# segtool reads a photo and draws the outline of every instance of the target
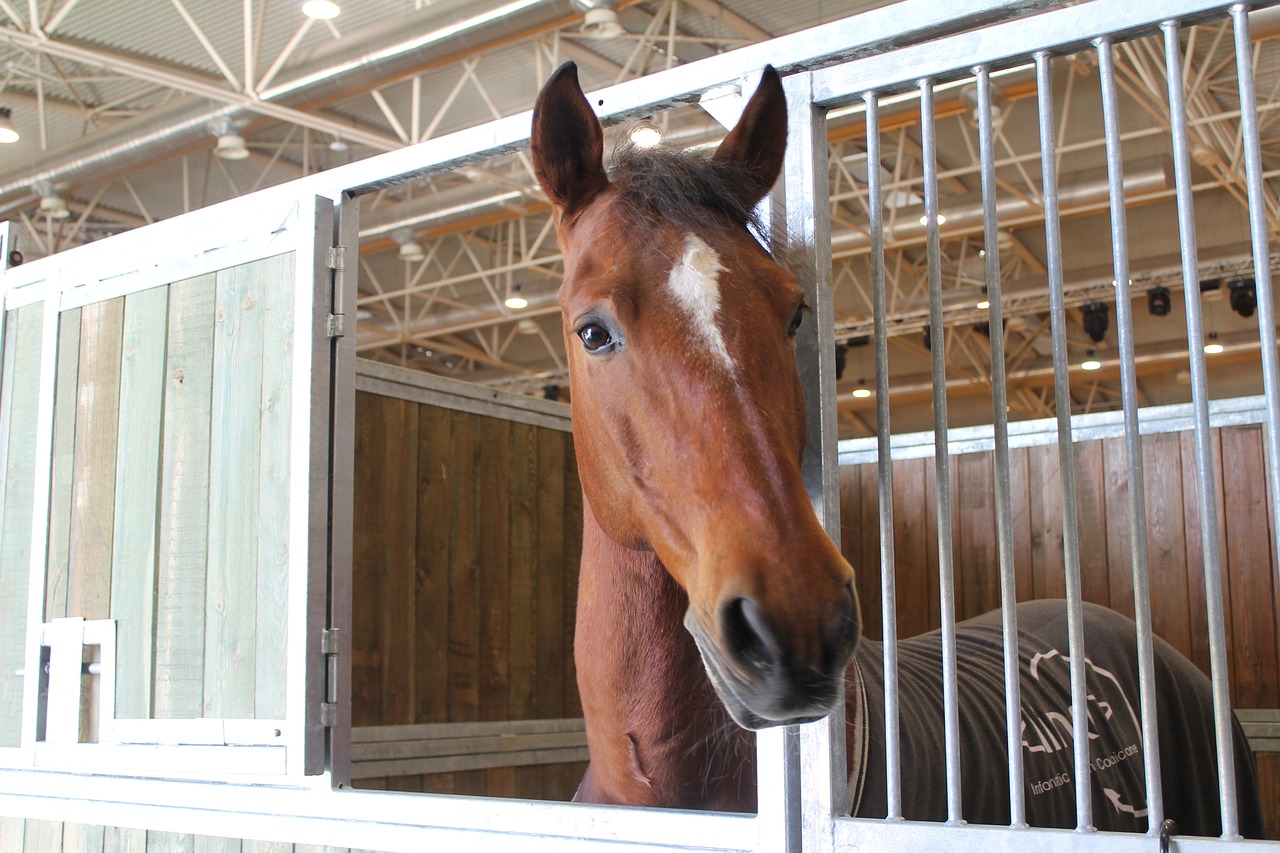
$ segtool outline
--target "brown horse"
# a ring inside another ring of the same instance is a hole
[[[850,665],[860,629],[852,569],[818,523],[801,478],[806,418],[792,339],[807,317],[802,288],[759,244],[753,212],[783,168],[787,113],[780,77],[769,67],[736,127],[709,158],[664,151],[623,151],[611,177],[603,165],[603,131],[568,62],[549,79],[535,106],[531,144],[535,169],[554,210],[566,270],[559,295],[570,367],[575,445],[585,497],[584,539],[574,650],[591,761],[576,798],[582,801],[732,810],[755,809],[755,749],[750,729],[816,720],[847,700],[852,809],[859,815],[885,814],[884,752],[867,746],[884,742],[881,646],[863,641]],[[1028,753],[1028,815],[1033,824],[1074,826],[1068,711],[1065,610],[1059,601],[1020,607],[1024,748]],[[1100,608],[1088,608],[1089,639],[1116,637],[1090,656],[1090,698],[1100,706],[1090,745],[1105,771],[1090,774],[1103,828],[1145,829],[1140,736],[1137,726],[1133,623]],[[1008,791],[999,783],[1006,761],[1000,621],[985,616],[958,629],[964,817],[972,822],[1008,823]],[[937,634],[902,642],[900,672],[904,812],[908,818],[946,819]],[[1159,678],[1183,698],[1175,713],[1191,721],[1192,742],[1171,731],[1166,764],[1200,779],[1189,798],[1166,783],[1167,810],[1192,832],[1217,834],[1216,790],[1208,681],[1171,647],[1158,647]],[[1243,804],[1253,789],[1247,749],[1238,749]]]

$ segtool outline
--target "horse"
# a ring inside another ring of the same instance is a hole
[[[569,368],[574,441],[583,493],[583,538],[574,649],[590,759],[575,798],[581,802],[736,811],[756,810],[754,729],[817,721],[845,702],[851,815],[871,818],[886,815],[883,646],[862,638],[853,569],[818,522],[801,477],[807,423],[793,340],[810,312],[796,277],[761,244],[765,234],[754,212],[779,177],[785,154],[787,110],[779,73],[768,67],[736,126],[711,155],[623,148],[606,171],[603,132],[569,61],[548,78],[535,104],[530,145],[534,170],[552,207],[565,268],[559,296]],[[1147,830],[1133,622],[1101,607],[1086,606],[1091,778],[1098,829]],[[1065,605],[1058,600],[1019,604],[1021,691],[1028,822],[1038,826],[1076,826],[1074,793]],[[1000,613],[960,623],[956,630],[963,818],[972,823],[1009,824],[1008,765]],[[1155,640],[1165,811],[1189,834],[1220,834],[1210,688],[1207,678],[1169,645]],[[909,819],[946,820],[939,633],[900,641],[899,662],[903,816]],[[1235,749],[1242,831],[1260,838],[1262,829],[1250,757],[1237,724]]]

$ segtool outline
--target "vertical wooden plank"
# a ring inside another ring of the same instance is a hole
[[[62,837],[63,827],[62,823],[35,819],[27,819],[23,850],[27,853],[48,853],[48,851],[60,851],[62,847]]]
[[[75,471],[73,477],[74,501],[68,567],[67,615],[95,619],[109,618],[110,614],[110,578],[114,524],[119,387],[124,300],[119,298],[84,306],[82,316],[76,428]]]
[[[52,473],[50,498],[49,540],[46,573],[46,620],[67,616],[67,580],[73,495],[72,486],[74,469],[76,402],[79,360],[81,309],[77,308],[60,314],[55,398]]]
[[[160,471],[161,412],[163,403],[168,287],[159,287],[131,294],[125,299],[120,386],[120,405],[115,490],[117,506],[114,520],[110,608],[117,625],[116,715],[122,719],[151,717],[157,529],[157,501]]]
[[[1034,593],[1034,582],[1029,474],[1029,460],[1026,448],[1012,448],[1010,452],[1011,521],[1016,597],[1017,601],[1032,600]]]
[[[1189,657],[1193,654],[1188,597],[1188,560],[1183,500],[1183,475],[1180,457],[1179,436],[1175,434],[1145,436],[1143,440],[1144,478],[1147,507],[1149,579],[1152,599],[1152,620],[1154,632]]]
[[[218,271],[212,391],[207,584],[205,623],[204,717],[251,718],[255,712],[258,532],[259,524],[260,405],[262,378],[264,282],[256,263]]]
[[[930,540],[926,492],[926,460],[900,460],[893,463],[894,492],[893,497],[895,569],[895,587],[897,598],[898,637],[907,638],[924,633],[937,625],[929,617],[937,606],[930,596],[930,553],[936,553],[936,539]],[[876,600],[863,606],[880,609],[880,602]]]
[[[105,842],[105,828],[101,826],[68,823],[64,827],[62,841],[62,853],[103,853]],[[2,843],[0,849],[5,849]]]
[[[8,850],[19,851],[24,850],[25,825],[26,821],[22,818],[0,816],[0,850],[10,851]]]
[[[417,623],[415,614],[417,497],[415,490],[417,463],[418,407],[416,403],[388,398],[383,405],[384,419],[379,451],[382,457],[378,468],[382,473],[382,492],[369,507],[382,516],[381,569],[384,574],[378,606],[379,614],[380,648],[382,652],[381,693],[382,724],[412,724],[415,716],[415,671],[413,650]]]
[[[195,847],[195,837],[189,834],[148,830],[146,836],[146,853],[194,853]]]
[[[290,554],[289,523],[292,512],[307,512],[305,507],[290,507],[290,461],[292,453],[291,407],[292,395],[294,273],[295,255],[291,251],[253,264],[262,284],[264,338],[262,352],[260,413],[261,451],[258,504],[260,508],[257,579],[254,714],[259,719],[284,719],[286,711],[288,609],[287,600]]]
[[[512,719],[525,720],[538,718],[537,689],[538,642],[536,608],[539,577],[537,558],[538,497],[537,478],[537,428],[527,424],[513,423],[511,427],[511,490],[509,510],[510,572],[510,613],[509,656],[512,675],[508,699]],[[545,777],[544,768],[539,766],[516,767],[516,784],[520,797],[541,797]]]
[[[477,484],[478,446],[476,416],[458,412],[454,416],[454,426],[451,443],[451,468],[455,475],[451,513],[453,519],[450,558],[449,639],[449,720],[458,722],[478,720],[479,711],[479,631],[478,540],[481,534]]]
[[[1102,443],[1098,441],[1079,442],[1073,446],[1077,483],[1077,516],[1082,595],[1084,600],[1106,606],[1110,605],[1110,581],[1107,562],[1107,539],[1101,532],[1105,531],[1108,508],[1105,503],[1104,457]],[[1110,508],[1110,515],[1127,518],[1128,512],[1127,504]]]
[[[559,616],[565,595],[563,570],[565,550],[562,517],[564,498],[564,445],[559,433],[551,430],[540,430],[537,437],[538,523],[537,535],[538,547],[539,581],[537,596],[538,625],[537,698],[540,716],[546,718],[560,717],[563,712],[563,696],[561,688],[566,672],[562,652],[564,646],[563,623]]]
[[[858,586],[863,623],[864,636],[879,641],[883,636],[883,616],[881,606],[883,584],[881,574],[879,524],[878,473],[874,465],[862,465],[856,471],[856,488],[858,492],[858,516],[852,521],[859,529],[858,540],[860,547],[855,564],[865,567]]]
[[[0,399],[3,421],[0,438],[5,442],[3,504],[0,520],[0,635],[0,747],[20,745],[24,680],[18,673],[24,666],[30,560],[37,412],[43,315],[43,304],[33,304],[7,313],[4,346],[4,371]]]
[[[1066,594],[1063,543],[1061,488],[1057,445],[1028,448],[1030,502],[1031,506],[1033,586],[1034,598],[1064,598]]]
[[[194,840],[194,853],[241,853],[242,847],[242,840],[209,836],[196,836]]]
[[[1265,834],[1268,839],[1280,839],[1280,753],[1272,752],[1258,752],[1254,754],[1258,785],[1264,820]]]
[[[486,417],[479,421],[480,448],[478,477],[483,534],[479,540],[480,624],[480,720],[510,720],[509,684],[511,673],[509,656],[510,640],[510,609],[509,524],[511,488],[510,424],[502,419]],[[486,793],[490,796],[513,796],[515,785],[514,767],[487,769]],[[547,570],[564,572],[563,565]],[[564,611],[562,606],[558,614],[562,624]],[[558,522],[563,525],[563,506]]]
[[[846,465],[838,468],[837,474],[839,483],[840,543],[841,553],[850,564],[855,574],[855,588],[861,604],[863,597],[863,575],[868,571],[868,567],[862,565],[861,556],[862,541],[860,520],[861,508],[861,493],[858,487],[859,481],[858,466]],[[862,603],[864,609],[868,604]]]
[[[956,539],[958,546],[956,563],[958,570],[957,587],[960,609],[958,618],[977,616],[1000,606],[999,561],[996,536],[993,456],[989,453],[971,453],[954,457],[954,468],[956,472],[959,522]]]
[[[106,827],[104,841],[104,853],[146,853],[146,830],[141,829],[114,827]]]
[[[454,478],[450,467],[453,414],[445,409],[420,405],[416,472],[417,486],[415,602],[418,619],[415,654],[418,690],[415,699],[415,723],[447,722],[449,718],[449,691],[450,511]]]
[[[563,656],[566,664],[564,716],[569,717],[581,717],[582,711],[578,688],[573,646],[576,622],[576,602],[580,569],[582,543],[583,495],[577,471],[577,459],[572,433],[563,433],[562,437],[565,449],[565,507],[563,515],[565,552],[564,619],[565,628]],[[580,781],[580,774],[575,774],[573,766],[568,765],[569,775]]]
[[[242,844],[242,849],[243,853],[293,853],[293,847],[292,843],[282,842],[251,840],[245,839]]]
[[[360,472],[353,482],[353,503],[359,514],[353,529],[352,627],[353,635],[352,688],[352,724],[357,727],[383,723],[380,688],[381,680],[382,634],[379,628],[378,609],[385,577],[381,545],[385,538],[386,517],[377,510],[385,474],[381,467],[385,459],[382,446],[388,398],[357,391],[355,402],[354,470]]]
[[[159,535],[156,610],[154,713],[157,718],[198,718],[202,715],[204,680],[203,673],[208,522],[210,433],[216,277],[211,274],[171,284],[170,289],[162,440],[163,448],[159,508]]]
[[[1195,437],[1192,431],[1180,433],[1180,454],[1182,466],[1183,499],[1187,557],[1188,596],[1190,608],[1192,659],[1207,675],[1210,671],[1205,581],[1198,480],[1196,468]],[[1215,475],[1214,491],[1218,497],[1220,511],[1222,504],[1222,461],[1221,430],[1213,429],[1210,434],[1211,453]],[[1225,514],[1219,511],[1218,548],[1225,568]],[[1231,625],[1231,598],[1224,592],[1223,600],[1226,625]],[[1227,629],[1227,660],[1234,661],[1232,633]],[[1235,682],[1229,662],[1228,673],[1230,680]]]
[[[1232,604],[1230,631],[1233,637],[1234,674],[1233,701],[1236,706],[1273,708],[1280,704],[1280,686],[1277,682],[1277,631],[1275,623],[1275,586],[1269,570],[1271,546],[1265,496],[1266,492],[1262,427],[1258,424],[1224,428],[1221,432],[1223,457],[1224,513],[1227,536],[1227,585]]]
[[[1130,618],[1134,617],[1132,565],[1132,547],[1129,534],[1129,481],[1125,440],[1121,437],[1103,440],[1103,484],[1105,505],[1108,510],[1105,514],[1105,526],[1099,531],[1104,533],[1109,567],[1109,596],[1112,608]],[[1148,491],[1148,515],[1155,507],[1157,496]],[[1180,505],[1181,497],[1180,492],[1177,499]]]

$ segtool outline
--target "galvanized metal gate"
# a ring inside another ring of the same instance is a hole
[[[1122,40],[1163,32],[1169,81],[1200,484],[1209,483],[1208,414],[1185,109],[1179,34],[1184,26],[1229,15],[1234,27],[1268,416],[1271,505],[1280,514],[1280,409],[1270,255],[1245,4],[1184,0],[1155,4],[1103,0],[1047,11],[1048,0],[964,0],[949,4],[912,1],[592,94],[602,119],[619,120],[747,87],[766,61],[786,72],[791,128],[787,166],[774,209],[812,266],[804,283],[818,320],[799,342],[811,423],[806,478],[817,510],[834,537],[838,536],[833,325],[830,279],[826,115],[835,108],[864,111],[869,161],[879,160],[879,106],[907,91],[919,99],[923,140],[934,385],[941,605],[947,656],[944,669],[949,819],[944,825],[901,821],[896,731],[891,722],[886,742],[891,817],[874,823],[840,816],[846,804],[843,720],[834,718],[797,729],[771,730],[760,735],[760,810],[757,816],[711,815],[341,791],[349,770],[350,730],[343,710],[350,595],[351,445],[355,363],[347,307],[356,305],[355,279],[341,246],[354,253],[357,225],[356,197],[387,185],[475,163],[524,146],[530,125],[526,114],[336,169],[270,192],[270,198],[329,199],[337,205],[337,249],[327,255],[334,279],[327,319],[331,360],[314,372],[333,404],[331,453],[327,461],[310,446],[294,452],[296,499],[306,504],[294,527],[300,537],[329,525],[328,559],[313,557],[290,605],[298,643],[289,670],[288,734],[301,752],[275,781],[259,773],[250,785],[196,769],[181,786],[114,769],[111,776],[78,775],[68,763],[39,770],[34,751],[37,689],[27,686],[21,711],[0,705],[0,735],[15,714],[28,739],[0,757],[0,809],[36,817],[223,834],[231,821],[246,836],[379,849],[418,850],[495,844],[511,850],[617,849],[628,845],[650,850],[1156,850],[1158,838],[1094,833],[1087,789],[1078,797],[1076,831],[1027,829],[1017,710],[1007,720],[1012,827],[966,827],[960,805],[947,433],[934,93],[963,79],[976,85],[991,329],[1002,323],[992,140],[991,76],[1013,66],[1035,66],[1058,404],[1068,596],[1072,615],[1073,717],[1076,778],[1088,776],[1077,541],[1051,72],[1056,58],[1083,50],[1097,52],[1112,202],[1116,305],[1123,364],[1124,411],[1130,473],[1134,584],[1143,672],[1143,738],[1156,740],[1144,529],[1125,226],[1112,52]],[[874,167],[869,173],[879,427],[883,608],[886,630],[887,718],[896,720],[891,475],[881,178]],[[15,310],[5,344],[43,366],[36,385],[6,355],[3,392],[45,411],[28,432],[11,433],[6,446],[47,461],[52,453],[57,323],[20,313],[26,297],[6,279],[5,308]],[[1181,851],[1276,849],[1271,843],[1236,841],[1230,743],[1215,495],[1200,492],[1225,839],[1178,841]],[[1006,406],[999,334],[992,337],[995,438],[1004,601],[1012,604]],[[26,672],[38,671],[44,558],[19,552],[12,559],[31,561],[25,652]],[[9,509],[29,510],[40,537],[49,517],[52,472],[34,469],[20,505],[6,498],[4,530],[11,530]],[[313,717],[328,724],[327,776],[303,776],[320,768],[309,760]],[[1146,750],[1152,825],[1161,817],[1156,750]],[[200,213],[206,225],[236,230],[239,207]],[[1005,661],[1012,660],[1013,610],[1004,609]],[[323,585],[329,584],[327,623],[305,617],[324,609]],[[1017,696],[1016,668],[1007,664],[1007,694]],[[328,489],[326,508],[303,484]]]

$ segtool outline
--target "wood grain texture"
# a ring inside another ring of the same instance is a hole
[[[124,298],[119,298],[84,306],[82,313],[76,425],[75,471],[73,478],[74,497],[68,568],[68,615],[94,619],[109,618],[112,547],[114,524],[119,391]]]
[[[156,610],[154,714],[158,718],[200,718],[203,712],[206,582],[209,504],[210,442],[216,277],[211,274],[171,284],[170,289],[162,442],[163,450],[159,505],[159,533]]]
[[[212,389],[211,423],[218,426],[211,432],[210,461],[207,589],[205,619],[204,717],[251,718],[255,715],[258,533],[261,511],[259,500],[259,472],[261,453],[261,396],[264,331],[263,309],[265,282],[256,263],[218,271]]]
[[[419,689],[415,701],[415,723],[446,722],[449,717],[448,685],[449,681],[450,519],[449,505],[456,476],[451,475],[449,465],[454,417],[449,410],[422,405],[419,409],[415,495],[417,533],[415,546],[416,564],[414,593],[418,615],[414,641],[415,678]]]
[[[254,715],[260,719],[284,719],[287,711],[287,674],[288,597],[291,545],[289,537],[290,521],[295,512],[305,513],[307,508],[291,506],[291,487],[293,364],[295,332],[293,322],[295,255],[287,252],[255,263],[256,274],[262,282],[262,319],[264,334],[262,353],[259,430],[261,459],[258,468],[258,504],[260,510],[258,530],[254,684]],[[297,543],[298,552],[302,554],[304,543]]]
[[[36,303],[8,313],[5,319],[3,380],[0,389],[0,441],[4,441],[3,458],[3,503],[0,509],[0,601],[5,603],[0,609],[0,746],[16,747],[20,744],[24,679],[16,673],[23,668],[30,568],[37,410],[43,306]]]
[[[62,313],[60,317],[57,355],[52,470],[50,505],[48,553],[46,571],[46,620],[67,616],[67,586],[73,494],[76,406],[79,360],[81,309],[77,308]]]
[[[111,572],[111,617],[116,620],[117,642],[116,716],[122,719],[150,718],[152,704],[154,621],[156,587],[158,494],[160,474],[161,420],[163,404],[168,287],[159,287],[131,294],[125,300],[120,383],[120,414],[116,457],[115,510]]]

